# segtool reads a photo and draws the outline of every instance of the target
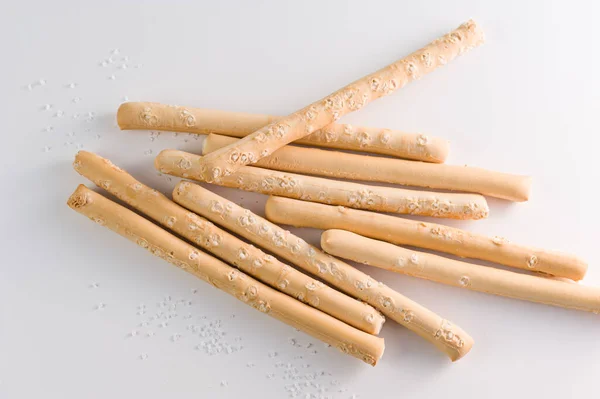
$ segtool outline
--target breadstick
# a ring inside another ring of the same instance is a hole
[[[413,80],[417,79],[443,65],[465,51],[483,42],[483,31],[472,21],[468,21],[452,32],[438,39],[407,57],[392,64],[370,75],[366,76],[288,116],[284,117],[261,128],[232,145],[225,147],[205,156],[201,161],[203,181],[216,182],[235,172],[242,166],[253,163],[271,154],[280,147],[306,136],[338,120],[341,116],[357,110],[373,100],[393,92]]]
[[[322,311],[344,322],[371,334],[378,334],[384,321],[380,313],[371,307],[327,286],[322,287],[318,292],[319,298],[315,301],[316,292],[308,290],[307,286],[314,284],[314,279],[281,262],[257,248],[241,240],[175,203],[163,195],[136,180],[125,171],[117,167],[108,160],[90,152],[80,151],[75,158],[74,166],[78,173],[91,180],[134,208],[179,235],[261,281]]]
[[[343,230],[326,230],[321,237],[321,247],[330,254],[398,273],[405,274],[449,285],[492,294],[567,308],[600,313],[600,289],[503,270],[472,264],[422,252],[413,251],[381,241],[368,238]]]
[[[531,177],[500,173],[472,167],[426,163],[329,151],[295,146],[284,146],[269,156],[258,161],[254,166],[288,172],[345,179],[368,181],[478,193],[514,201],[525,201],[529,199]],[[237,138],[211,134],[204,141],[202,154],[205,155],[237,141]]]
[[[135,213],[80,185],[67,201],[71,208],[126,238],[159,257],[213,285],[256,309],[333,346],[365,362],[374,366],[384,353],[384,340],[354,328],[318,310],[304,304],[259,282],[221,261],[200,251]]]
[[[496,236],[493,238],[442,225],[417,221],[369,212],[355,210],[342,207],[336,207],[277,197],[270,197],[266,204],[266,217],[274,223],[286,224],[301,227],[310,227],[322,229],[341,229],[395,244],[419,247],[443,252],[462,257],[485,260],[525,270],[543,272],[577,281],[583,278],[587,269],[587,263],[574,255],[534,248],[513,243],[504,238]]]
[[[330,204],[349,206],[355,208],[379,211],[457,219],[479,219],[487,217],[489,210],[485,198],[477,194],[438,193],[374,186],[288,173],[247,166],[241,168],[233,175],[226,176],[213,183],[228,187],[238,188],[244,190]],[[201,156],[174,150],[164,150],[155,158],[155,166],[161,172],[196,180],[203,181]]]
[[[213,133],[242,138],[279,119],[275,116],[177,106],[148,102],[128,102],[120,105],[117,114],[117,122],[121,129],[139,130],[145,129],[205,134]],[[418,133],[407,133],[395,130],[333,123],[293,143],[379,154],[427,162],[442,163],[447,159],[449,148],[447,140]]]
[[[176,202],[260,246],[286,260],[326,281],[335,287],[370,304],[379,310],[387,317],[401,324],[432,343],[454,361],[468,353],[473,343],[473,339],[457,326],[453,325],[432,312],[349,265],[323,252],[290,233],[256,215],[250,213],[233,203],[197,185],[183,181],[174,188],[173,197]]]

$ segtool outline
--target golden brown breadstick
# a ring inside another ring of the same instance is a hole
[[[482,292],[561,307],[600,313],[600,289],[503,270],[472,264],[422,252],[413,251],[385,242],[368,238],[343,230],[326,230],[321,237],[321,247],[330,254],[398,273],[405,274],[445,284]]]
[[[358,330],[318,310],[304,304],[259,282],[221,261],[200,251],[133,212],[80,185],[67,201],[71,208],[148,250],[153,254],[194,275],[222,290],[254,308],[298,329],[372,365],[376,364],[383,354],[384,348],[383,339]]]
[[[276,151],[270,156],[259,160],[254,166],[288,172],[345,179],[390,183],[404,185],[478,193],[514,201],[525,201],[529,199],[531,181],[530,177],[490,171],[479,168],[463,166],[435,164],[361,155],[294,146],[284,146]],[[202,154],[205,155],[237,141],[237,138],[211,134],[204,141]]]
[[[216,182],[234,173],[242,166],[251,164],[269,155],[282,146],[306,136],[336,121],[342,116],[359,109],[371,101],[393,92],[413,80],[417,79],[443,65],[465,51],[483,42],[483,32],[474,21],[468,21],[452,32],[438,39],[407,57],[396,62],[370,75],[366,76],[288,116],[284,117],[261,128],[232,145],[223,148],[205,156],[201,161],[203,181]]]
[[[372,334],[378,334],[384,322],[383,316],[373,308],[327,286],[320,288],[318,292],[318,300],[314,300],[317,292],[306,289],[308,285],[314,284],[314,279],[281,262],[257,248],[246,243],[175,203],[163,195],[136,180],[125,171],[117,167],[108,160],[90,152],[80,151],[75,158],[74,167],[82,175],[144,214],[183,237],[243,271],[269,285],[355,327]]]
[[[374,186],[282,172],[253,167],[243,166],[233,175],[226,176],[213,183],[228,187],[238,188],[244,190],[330,204],[349,206],[355,208],[444,218],[463,219],[479,219],[487,217],[489,211],[485,197],[476,194],[440,193]],[[155,158],[155,166],[161,172],[200,181],[203,179],[201,157],[197,155],[175,150],[164,150]]]
[[[300,238],[227,200],[197,185],[181,181],[174,190],[173,197],[176,202],[245,238],[286,260],[326,281],[337,288],[370,304],[381,311],[384,315],[406,327],[432,343],[454,361],[467,354],[473,343],[472,338],[461,329],[432,312],[349,265],[334,258],[307,243]]]
[[[574,255],[534,248],[513,243],[502,237],[489,237],[442,225],[411,220],[369,212],[305,202],[278,197],[270,197],[266,204],[266,217],[273,222],[301,227],[310,227],[322,229],[340,229],[396,244],[414,246],[444,252],[462,257],[485,260],[530,271],[541,271],[556,276],[579,280],[583,278],[587,269],[587,263]]]
[[[120,128],[133,130],[140,129],[162,130],[200,134],[218,133],[224,135],[242,138],[271,123],[280,118],[275,116],[234,112],[177,106],[148,102],[128,102],[120,105],[117,114],[117,121]],[[293,143],[380,154],[428,162],[441,163],[447,159],[449,148],[447,140],[418,133],[407,133],[395,130],[333,123]]]

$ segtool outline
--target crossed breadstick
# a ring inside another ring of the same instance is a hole
[[[242,138],[275,121],[280,118],[275,116],[186,107],[147,102],[128,102],[120,105],[117,114],[117,121],[120,129],[137,130],[143,129],[204,134],[214,133]],[[447,140],[419,133],[407,133],[395,130],[333,123],[301,139],[294,141],[294,143],[329,148],[366,152],[428,162],[443,163],[447,157],[449,146]]]
[[[410,55],[372,74],[362,78],[288,116],[279,119],[259,129],[235,143],[207,155],[201,161],[202,180],[208,182],[216,181],[232,174],[241,167],[255,162],[271,154],[276,150],[291,142],[302,138],[338,120],[341,116],[360,109],[369,102],[391,93],[443,65],[469,49],[483,43],[483,32],[477,24],[471,20],[449,33]]]
[[[162,151],[154,162],[162,173],[272,195],[266,203],[266,217],[273,222],[325,229],[320,244],[327,254],[278,226],[191,182],[180,182],[173,192],[174,202],[141,183],[109,161],[89,152],[79,152],[74,164],[77,171],[164,227],[160,227],[81,185],[69,199],[69,206],[179,267],[199,277],[252,306],[375,366],[384,351],[383,339],[377,338],[386,316],[420,335],[456,361],[470,351],[474,341],[462,329],[331,255],[446,284],[518,299],[600,313],[600,290],[572,283],[584,276],[588,264],[575,256],[514,244],[501,237],[487,237],[441,225],[398,218],[368,211],[375,211],[459,219],[480,219],[488,216],[488,206],[481,194],[517,201],[529,200],[530,178],[469,167],[442,165],[448,154],[448,143],[438,138],[383,129],[359,127],[334,123],[340,118],[430,72],[483,41],[483,32],[472,20],[407,57],[358,80],[288,116],[280,117],[174,106],[155,103],[124,103],[117,112],[118,125],[123,129],[173,130],[199,134],[220,133],[231,137],[210,134],[205,141],[202,156],[171,150]],[[543,274],[546,278],[490,268],[399,247],[395,244],[416,246],[471,258],[481,259]],[[333,180],[339,178],[467,192],[476,194],[446,193],[409,190]],[[287,145],[291,142],[405,158],[429,163],[375,157]],[[311,277],[223,230],[227,229],[316,277]],[[162,229],[167,229],[223,260],[213,257]]]
[[[401,324],[435,345],[439,349],[445,353],[454,361],[459,359],[471,350],[473,339],[460,328],[360,271],[310,245],[300,238],[206,189],[198,185],[183,181],[176,186],[173,192],[174,201],[200,215],[247,239],[304,270],[319,277],[344,292],[368,303],[380,311],[387,317]]]

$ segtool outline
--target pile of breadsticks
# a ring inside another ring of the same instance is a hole
[[[377,337],[386,316],[418,334],[456,361],[470,351],[474,341],[463,329],[333,256],[458,287],[557,306],[595,312],[600,312],[600,290],[574,283],[585,275],[587,264],[576,256],[527,247],[499,237],[488,237],[438,224],[428,223],[377,213],[382,212],[474,220],[487,217],[489,210],[483,194],[515,201],[527,201],[530,189],[530,178],[467,167],[443,165],[449,149],[444,139],[390,130],[337,124],[339,118],[419,78],[483,42],[483,34],[477,23],[470,21],[414,53],[325,97],[286,117],[238,113],[147,103],[125,103],[119,108],[117,118],[121,129],[144,129],[206,134],[202,155],[166,149],[156,157],[155,164],[160,172],[198,181],[271,195],[266,204],[266,219],[198,185],[183,180],[175,187],[172,200],[143,184],[111,162],[92,153],[79,151],[74,162],[75,170],[128,205],[130,210],[81,185],[67,201],[70,207],[255,308],[375,366],[385,350],[382,338]],[[398,245],[426,248],[466,258],[480,259],[536,273],[511,272],[407,249]],[[278,224],[324,229],[320,250],[282,228]],[[462,192],[458,193],[422,191],[376,186],[368,182],[416,186]]]

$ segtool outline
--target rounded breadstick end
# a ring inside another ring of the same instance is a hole
[[[90,203],[91,203],[92,199],[87,193],[87,188],[84,184],[80,184],[67,200],[67,205],[72,209],[77,210],[84,207]]]
[[[213,151],[212,146],[212,142],[217,136],[217,135],[210,133],[212,134],[207,135],[204,140],[202,145],[201,154],[204,155]],[[230,139],[235,140],[235,137]],[[222,137],[226,137],[228,136],[224,136]]]
[[[379,340],[374,340],[370,343],[369,352],[371,353],[367,353],[367,351],[363,351],[363,354],[359,356],[352,355],[355,357],[360,357],[362,361],[374,367],[378,364],[379,360],[382,358],[385,351],[385,342],[383,338],[375,337]],[[353,355],[349,351],[354,348],[348,348],[342,345],[341,345],[336,348],[344,353]]]
[[[134,102],[125,102],[120,105],[117,111],[117,123],[120,129],[123,130],[131,129],[135,125],[133,120],[133,116],[139,113],[142,108],[141,105],[144,103]]]
[[[457,29],[466,28],[473,36],[472,43],[473,47],[481,45],[485,42],[485,35],[481,26],[477,22],[472,19],[470,19],[463,24]]]
[[[449,355],[452,362],[459,360],[469,353],[472,348],[474,344],[474,339],[459,327],[454,325],[455,326],[451,326],[454,332],[458,337],[458,343],[457,347],[454,352],[454,354],[450,353]],[[445,322],[448,324],[442,327],[438,330],[439,334],[439,339],[444,340],[452,340],[452,337],[450,336],[450,332],[446,332],[444,337],[444,328],[448,329],[449,326],[449,322]],[[438,333],[436,331],[436,338]]]
[[[332,253],[332,247],[334,247],[338,238],[346,232],[344,230],[334,229],[324,231],[321,235],[320,242],[321,247],[324,251],[328,253]],[[269,197],[269,202],[272,198],[276,200],[276,197]],[[267,218],[270,219],[270,218],[267,210]]]
[[[181,162],[182,158],[180,157],[181,153],[180,151],[167,149],[162,151],[154,158],[154,165],[157,170],[162,173],[168,173],[172,172],[175,168],[173,166],[175,162]]]
[[[265,204],[265,215],[266,219],[275,223],[282,224],[286,224],[277,222],[277,208],[278,199],[281,197],[275,196],[269,196]]]
[[[532,178],[529,176],[521,176],[519,181],[515,188],[514,199],[515,201],[524,202],[530,199],[531,192]]]
[[[161,169],[165,159],[166,158],[168,157],[168,152],[173,150],[163,150],[155,157],[154,162],[154,166],[156,170],[161,171]]]
[[[197,165],[202,157],[196,156],[196,155],[177,150],[169,149],[161,151],[155,158],[154,163],[155,167],[159,172],[168,174],[177,175],[184,178],[192,178],[195,176],[190,172],[198,167]]]
[[[571,276],[567,276],[565,277],[576,282],[582,280],[585,276],[587,272],[588,268],[588,263],[584,260],[578,257],[572,257],[573,267]]]
[[[431,143],[427,143],[428,155],[427,162],[438,163],[443,163],[447,160],[450,148],[450,145],[448,141],[440,138],[435,137],[431,139]]]

